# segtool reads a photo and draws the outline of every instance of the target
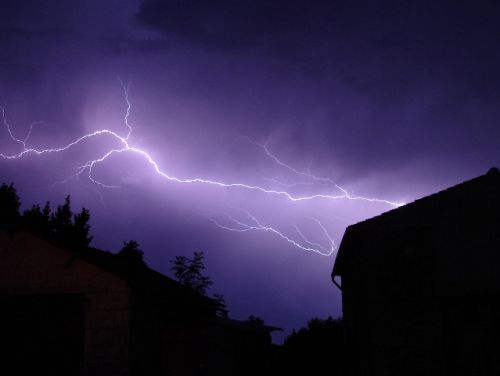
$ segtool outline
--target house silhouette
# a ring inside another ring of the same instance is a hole
[[[493,168],[486,174],[349,227],[346,229],[332,273],[332,279],[342,290],[343,316],[348,331],[347,344],[350,355],[350,367],[353,375],[500,375],[500,170]]]
[[[69,251],[23,231],[8,232],[0,231],[0,375],[107,375],[216,375],[252,374],[265,372],[271,344],[270,332],[279,328],[222,318],[216,314],[220,307],[219,303],[147,267],[144,263],[132,264],[125,262],[114,254],[91,248],[79,252]]]

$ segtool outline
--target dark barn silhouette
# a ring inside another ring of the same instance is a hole
[[[342,289],[344,322],[347,327],[350,369],[354,375],[500,375],[500,171],[494,167],[486,174],[347,228],[333,270],[332,279]]]
[[[79,251],[69,251],[23,231],[8,232],[0,231],[0,375],[90,375],[94,376],[135,375],[241,375],[265,373],[271,350],[270,332],[278,328],[222,318],[217,315],[219,303],[149,268],[143,263],[130,263],[114,254],[90,248]]]

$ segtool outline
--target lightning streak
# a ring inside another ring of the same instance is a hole
[[[351,195],[344,189],[330,179],[317,177],[307,172],[300,171],[283,162],[269,151],[268,144],[259,145],[270,159],[279,166],[286,169],[296,175],[304,177],[313,182],[330,184],[341,193],[335,194],[317,194],[299,195],[291,193],[285,189],[298,184],[284,185],[284,189],[270,189],[259,185],[255,185],[238,182],[231,183],[197,177],[191,178],[184,178],[173,176],[162,170],[157,162],[147,151],[136,147],[130,143],[134,129],[129,120],[131,109],[131,103],[129,98],[130,88],[130,81],[127,85],[119,79],[120,84],[123,90],[126,104],[126,109],[123,121],[126,129],[124,135],[109,129],[96,130],[79,137],[63,146],[43,149],[27,146],[34,127],[45,123],[41,122],[32,123],[25,138],[21,139],[15,136],[7,119],[5,108],[0,106],[1,119],[12,141],[20,145],[21,149],[19,152],[10,154],[0,152],[0,159],[13,160],[22,158],[28,155],[39,155],[61,153],[69,150],[77,145],[94,138],[109,137],[117,142],[118,147],[112,148],[77,167],[74,174],[59,184],[66,182],[72,178],[85,174],[92,183],[104,188],[119,188],[119,186],[106,184],[97,179],[94,174],[96,167],[116,155],[127,153],[133,153],[143,158],[159,176],[170,182],[181,184],[201,184],[224,188],[240,189],[259,192],[264,194],[282,197],[293,202],[322,199],[327,200],[336,200],[343,199],[385,203],[396,207],[402,204],[384,200]],[[232,231],[263,231],[271,233],[279,237],[295,247],[307,251],[315,252],[326,256],[332,254],[335,248],[335,244],[323,225],[319,221],[315,220],[328,241],[329,246],[325,247],[317,243],[311,241],[295,226],[301,241],[294,240],[289,236],[275,228],[262,224],[255,216],[245,211],[246,220],[245,222],[229,215],[225,215],[231,226],[225,226],[219,223],[214,218],[210,218],[218,227]]]
[[[230,231],[237,232],[262,231],[272,233],[293,246],[304,251],[314,252],[322,256],[330,256],[336,249],[335,241],[328,233],[323,225],[318,220],[313,219],[320,227],[328,240],[328,248],[318,243],[310,241],[295,224],[294,227],[302,240],[302,242],[295,240],[281,231],[273,227],[261,223],[256,217],[246,210],[240,209],[240,211],[246,216],[246,221],[240,219],[225,212],[219,213],[206,214],[204,215],[219,228]],[[217,214],[225,219],[227,224],[222,222],[217,218]]]
[[[271,140],[271,138],[262,145],[247,138],[252,143],[262,148],[267,157],[271,159],[274,163],[296,175],[304,177],[315,182],[332,185],[336,189],[342,193],[335,195],[318,195],[304,196],[304,199],[324,198],[335,199],[357,200],[382,203],[397,207],[404,205],[404,203],[390,201],[383,199],[360,196],[350,194],[346,189],[340,186],[330,178],[320,177],[315,175],[310,172],[301,171],[285,163],[269,150],[268,146]],[[305,185],[308,183],[302,183],[288,184],[282,183],[275,179],[267,179],[269,180],[273,180],[278,184],[290,187],[298,185]]]

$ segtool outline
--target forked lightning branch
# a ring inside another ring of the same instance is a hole
[[[269,150],[268,143],[262,144],[257,144],[269,159],[273,163],[298,177],[305,178],[313,182],[325,183],[331,185],[333,194],[316,193],[301,195],[290,192],[283,183],[284,189],[272,189],[265,186],[249,184],[242,182],[231,182],[200,177],[180,177],[171,175],[159,166],[157,161],[145,150],[134,146],[132,141],[133,129],[130,123],[131,108],[130,93],[130,83],[126,84],[120,80],[126,104],[126,111],[123,119],[124,129],[122,133],[108,129],[98,129],[83,135],[64,145],[44,149],[31,146],[30,138],[35,128],[44,122],[38,122],[31,124],[27,133],[22,139],[18,136],[8,120],[6,110],[0,105],[1,120],[11,141],[18,146],[19,151],[11,153],[0,152],[0,158],[9,161],[20,159],[29,155],[41,156],[45,154],[68,153],[76,146],[95,138],[111,137],[119,147],[112,147],[77,166],[75,172],[64,181],[80,176],[86,176],[91,183],[103,188],[120,188],[117,185],[97,179],[95,175],[95,169],[113,156],[126,153],[135,155],[139,158],[143,159],[160,178],[172,183],[179,184],[208,185],[228,189],[254,191],[259,193],[294,202],[316,200],[351,200],[382,203],[395,207],[403,204],[381,199],[352,195],[346,190],[330,179],[316,176],[308,172],[298,170],[285,163]],[[327,257],[336,251],[335,241],[326,228],[318,219],[311,218],[312,223],[317,226],[324,239],[325,245],[309,240],[297,225],[293,226],[295,231],[293,235],[284,232],[275,227],[265,224],[247,210],[241,209],[238,216],[226,212],[205,214],[218,228],[235,232],[263,231],[278,237],[291,246],[304,251],[313,252]]]

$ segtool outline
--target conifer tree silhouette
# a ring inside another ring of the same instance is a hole
[[[28,231],[45,239],[49,239],[52,237],[51,212],[50,204],[51,203],[47,202],[43,209],[37,204],[32,206],[32,208],[24,211],[22,218],[22,228]]]
[[[89,226],[90,214],[86,208],[82,208],[81,212],[74,215],[73,220],[73,238],[74,244],[78,247],[88,247],[93,238],[90,234],[90,224]]]
[[[51,218],[51,222],[54,239],[61,245],[67,247],[71,245],[72,231],[73,224],[72,223],[72,214],[70,202],[70,196],[68,195],[65,199],[65,204],[57,206],[56,212],[52,214]]]
[[[9,231],[13,231],[16,230],[19,224],[20,218],[19,207],[20,209],[20,200],[18,195],[16,189],[12,183],[8,185],[4,183],[0,187],[0,227]]]

